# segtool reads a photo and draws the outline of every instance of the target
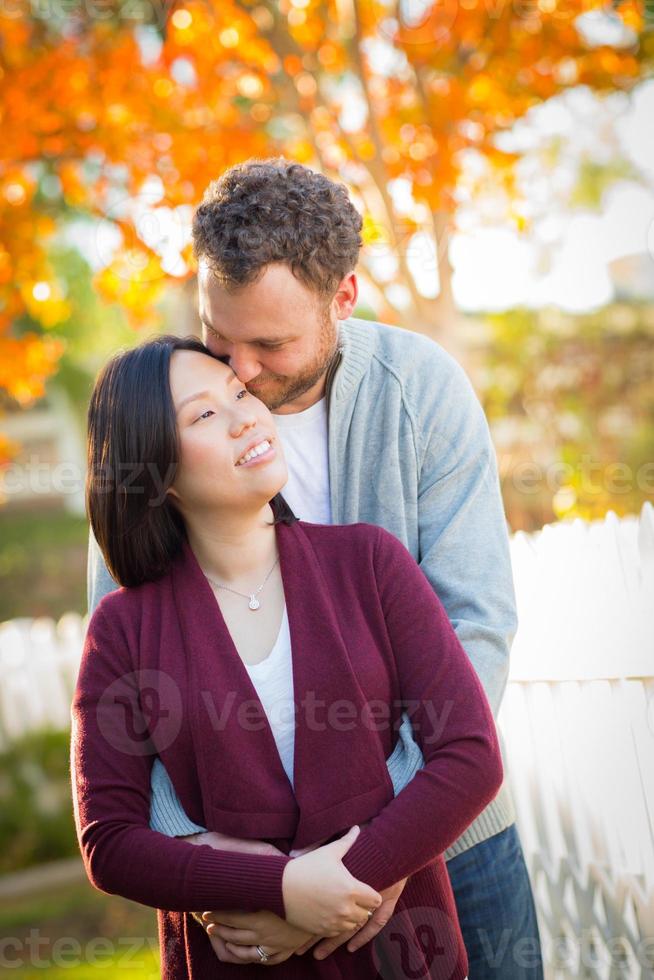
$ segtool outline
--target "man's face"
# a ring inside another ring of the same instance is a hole
[[[282,263],[269,263],[258,281],[231,293],[220,286],[204,259],[200,259],[198,272],[199,312],[203,327],[203,342],[215,355],[228,358],[231,368],[249,391],[272,411],[281,409],[280,413],[300,411],[314,403],[323,393],[325,373],[335,353],[338,341],[337,320],[350,315],[356,296],[356,281],[353,273],[344,280],[330,304],[295,278],[289,267]],[[352,302],[343,302],[343,282],[348,295],[352,290],[350,279],[354,281]]]

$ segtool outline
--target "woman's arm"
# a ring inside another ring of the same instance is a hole
[[[378,591],[397,668],[402,704],[409,712],[416,737],[426,762],[404,789],[364,827],[342,861],[351,873],[380,891],[420,869],[451,845],[500,790],[503,777],[502,759],[493,716],[480,681],[453,628],[444,607],[414,558],[396,536],[379,527],[374,560]]]
[[[267,909],[284,918],[285,912],[282,888],[283,871],[292,858],[285,855],[256,855],[216,849],[171,838],[150,829],[150,779],[155,750],[135,734],[147,731],[139,696],[143,679],[133,672],[126,640],[102,608],[98,608],[89,621],[71,712],[71,773],[76,831],[87,875],[96,888],[157,908],[179,911],[203,909]]]
[[[175,728],[175,713],[182,709],[165,693],[171,682],[162,671],[132,669],[127,641],[100,604],[89,623],[72,705],[71,768],[76,831],[87,875],[97,888],[155,908],[190,912],[200,909],[267,909],[309,933],[334,935],[361,922],[362,911],[378,905],[382,898],[369,884],[355,880],[340,861],[354,839],[353,830],[307,855],[294,858],[280,854],[249,854],[187,843],[149,829],[151,767],[155,752],[141,705]],[[314,887],[318,877],[323,887]]]

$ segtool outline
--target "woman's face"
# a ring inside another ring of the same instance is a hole
[[[287,482],[288,472],[271,413],[265,405],[245,389],[229,366],[209,355],[194,351],[178,350],[171,355],[169,381],[176,413],[180,450],[180,459],[175,479],[168,493],[175,497],[181,513],[209,510],[264,506]],[[243,457],[255,445],[260,454],[244,461]]]

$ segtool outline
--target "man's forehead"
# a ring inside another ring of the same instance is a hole
[[[291,305],[301,302],[312,304],[318,300],[318,294],[309,288],[295,275],[287,263],[278,261],[271,262],[259,269],[255,276],[242,286],[226,287],[216,275],[207,258],[203,257],[198,260],[198,285],[201,297],[209,301],[213,297],[223,299],[246,299],[277,294],[277,302],[288,297]]]

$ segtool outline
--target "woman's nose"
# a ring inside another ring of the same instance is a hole
[[[249,428],[256,427],[258,420],[256,413],[250,408],[245,408],[241,409],[235,409],[230,428],[230,434],[236,438]]]

